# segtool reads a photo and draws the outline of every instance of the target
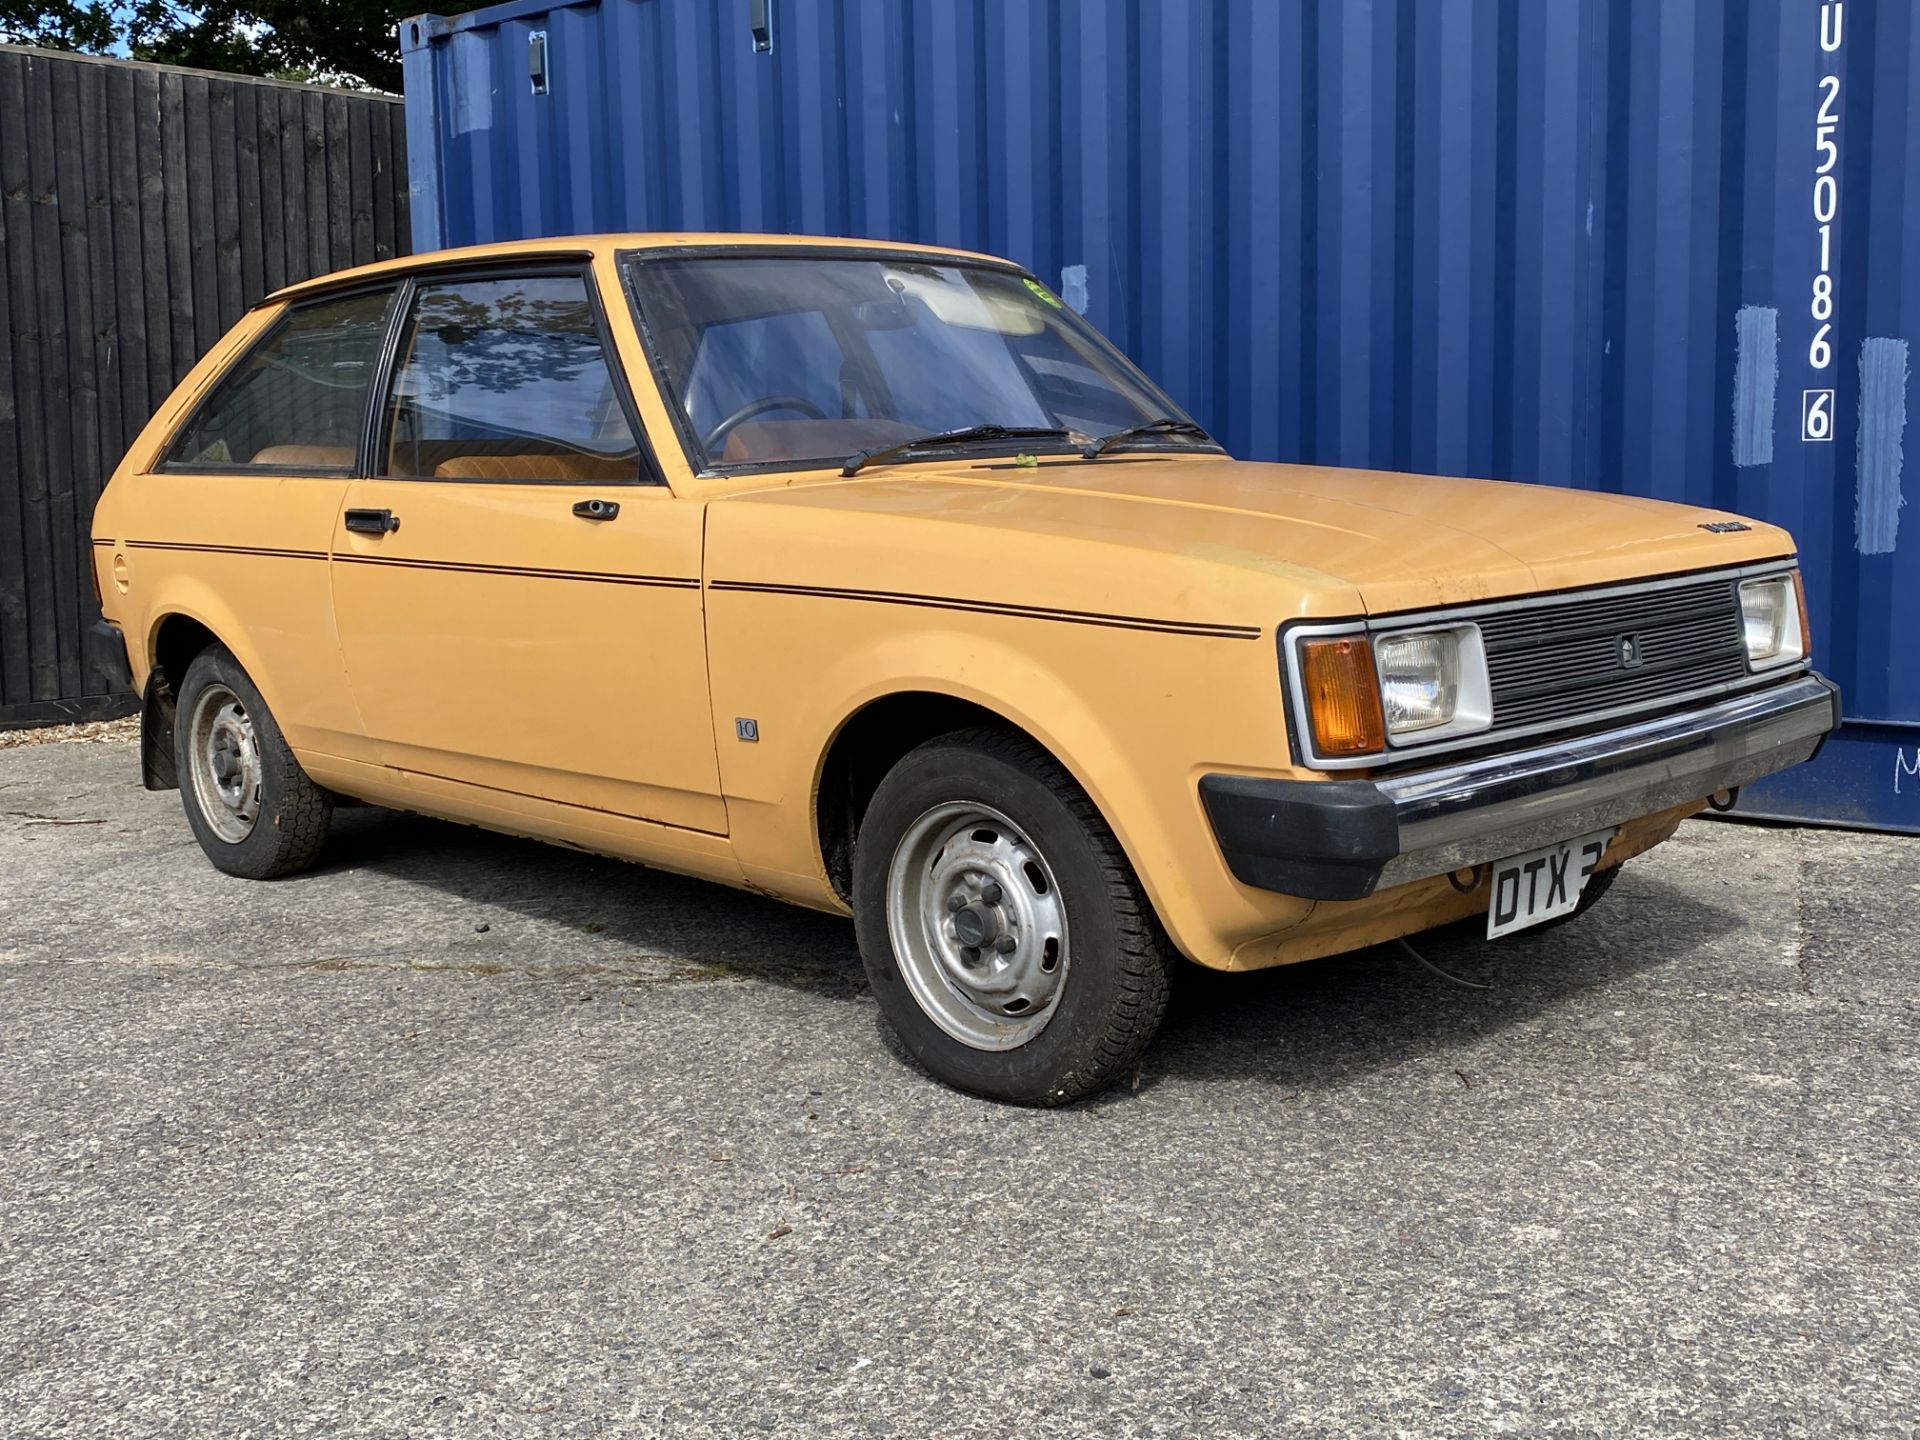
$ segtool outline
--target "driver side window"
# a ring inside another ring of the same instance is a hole
[[[639,449],[603,344],[586,279],[576,273],[424,282],[417,288],[387,400],[383,474],[390,477],[446,480],[631,481],[639,479]]]

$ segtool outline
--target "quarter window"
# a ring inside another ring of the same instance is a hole
[[[170,448],[166,461],[176,467],[256,467],[269,470],[351,470],[355,462],[371,378],[376,365],[393,291],[385,289],[300,305],[290,309],[222,380]]]
[[[639,478],[639,449],[606,353],[585,278],[569,274],[461,280],[419,286],[386,406],[384,474],[394,477],[450,480],[619,481]]]

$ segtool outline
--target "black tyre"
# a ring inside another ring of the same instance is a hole
[[[177,774],[188,822],[212,864],[230,874],[258,880],[283,876],[309,867],[319,855],[330,825],[333,801],[302,770],[258,691],[236,659],[223,647],[213,645],[193,659],[179,688],[174,728]]]
[[[909,1053],[935,1077],[960,1089],[1001,1101],[1049,1107],[1091,1095],[1130,1075],[1163,1018],[1175,955],[1122,851],[1089,799],[1050,756],[1023,738],[986,729],[946,735],[911,752],[882,780],[860,825],[854,853],[854,911],[862,956],[883,1015]]]

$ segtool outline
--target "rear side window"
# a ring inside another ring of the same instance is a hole
[[[424,283],[417,288],[386,406],[384,474],[392,477],[450,480],[615,481],[639,479],[639,450],[603,341],[586,280],[576,273]]]
[[[166,462],[176,467],[349,470],[354,466],[370,383],[377,363],[393,291],[381,290],[310,303],[290,309],[227,374],[174,441]]]

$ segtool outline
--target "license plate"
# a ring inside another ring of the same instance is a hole
[[[1602,858],[1615,831],[1608,829],[1494,863],[1486,938],[1496,938],[1569,914],[1576,908],[1585,884]]]

